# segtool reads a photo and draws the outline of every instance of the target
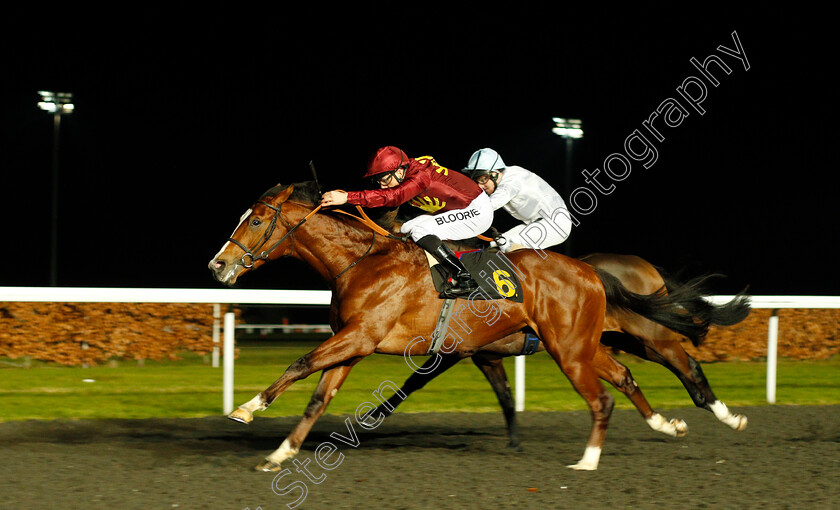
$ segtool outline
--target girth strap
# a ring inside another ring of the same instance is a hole
[[[540,340],[538,336],[531,332],[526,332],[522,351],[521,351],[520,355],[530,355],[536,353],[539,347]]]

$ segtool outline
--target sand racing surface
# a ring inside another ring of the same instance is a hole
[[[650,430],[634,410],[616,410],[597,472],[576,472],[565,467],[581,457],[591,423],[587,412],[521,412],[522,453],[508,451],[502,414],[394,414],[373,431],[364,431],[348,416],[324,416],[316,425],[297,458],[302,469],[288,462],[286,476],[253,471],[254,465],[280,443],[297,419],[257,415],[252,425],[242,425],[223,418],[0,422],[0,508],[160,509],[284,509],[300,498],[297,508],[429,509],[434,508],[587,508],[707,508],[826,509],[840,506],[840,407],[765,406],[733,409],[750,417],[745,432],[734,432],[708,412],[692,408],[664,410],[664,416],[686,419],[690,433],[685,438],[672,438]],[[317,446],[329,442],[338,450],[321,452],[322,469],[314,457]],[[344,419],[354,424],[355,440]],[[355,447],[335,438],[339,435]]]

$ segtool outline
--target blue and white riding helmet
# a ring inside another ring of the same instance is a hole
[[[497,185],[497,179],[500,172],[504,171],[505,165],[501,157],[495,150],[488,148],[483,148],[473,153],[462,172],[469,176],[472,180],[477,181],[483,176],[487,176]]]

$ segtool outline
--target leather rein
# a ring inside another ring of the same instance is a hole
[[[290,236],[294,241],[294,232],[321,209],[323,205],[319,205],[303,218],[294,226],[283,217],[281,208],[270,204],[264,201],[257,202],[275,211],[267,229],[260,239],[253,247],[249,248],[231,236],[227,239],[245,252],[240,259],[238,264],[248,269],[252,268],[255,262],[261,260],[267,260],[270,254],[283,243]],[[336,280],[368,255],[374,246],[377,234],[388,238],[406,242],[409,236],[397,236],[388,231],[370,219],[361,207],[357,205],[356,208],[360,215],[359,217],[345,211],[336,209],[335,212],[343,214],[355,219],[372,230],[374,234],[370,245],[362,256],[333,278]],[[272,245],[255,256],[254,253],[262,249],[269,240],[275,230],[278,217],[289,228],[288,232]],[[493,239],[482,235],[478,235],[479,240],[492,241]]]
[[[282,205],[278,207],[263,201],[257,203],[274,210],[274,214],[266,230],[254,246],[249,248],[231,236],[227,239],[245,252],[237,263],[248,269],[252,268],[255,262],[261,260],[267,260],[270,254],[283,243],[290,236],[294,241],[294,232],[321,209],[320,204],[297,223],[293,225],[283,217],[281,209]],[[374,246],[377,234],[386,237],[404,242],[409,238],[407,236],[403,237],[397,236],[389,232],[370,219],[360,206],[356,206],[360,216],[356,216],[350,213],[340,210],[335,211],[349,216],[357,220],[372,230],[374,235],[370,245],[362,256],[333,278],[336,280],[368,255]],[[269,241],[276,227],[278,218],[289,228],[288,232],[277,241],[266,249],[262,250],[263,246]],[[258,255],[254,254],[259,251]]]

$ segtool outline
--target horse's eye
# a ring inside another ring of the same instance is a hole
[[[259,218],[255,218],[251,220],[251,225],[255,227],[260,225],[261,224],[261,220]]]

